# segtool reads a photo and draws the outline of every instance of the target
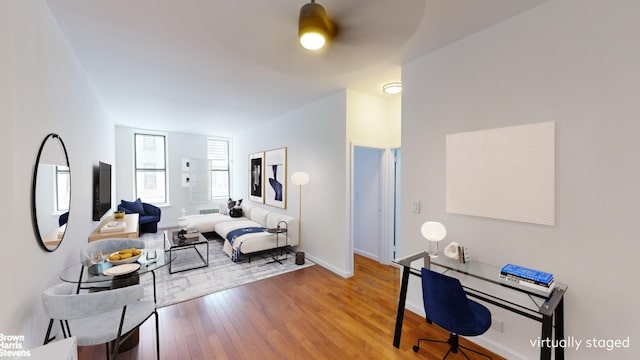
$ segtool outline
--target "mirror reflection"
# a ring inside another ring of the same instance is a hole
[[[70,197],[70,171],[67,153],[62,139],[56,134],[49,134],[44,140],[39,150],[35,165],[32,194],[32,211],[35,234],[43,248],[48,251],[55,251],[62,241],[66,230],[69,213]]]

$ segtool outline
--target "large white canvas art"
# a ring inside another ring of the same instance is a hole
[[[446,135],[446,212],[453,213],[549,225],[554,225],[555,219],[555,122],[539,123],[452,134]]]

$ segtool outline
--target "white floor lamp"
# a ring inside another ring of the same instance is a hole
[[[299,186],[299,199],[298,236],[299,243],[298,246],[298,250],[296,253],[296,264],[301,265],[305,263],[305,254],[302,248],[302,235],[301,220],[302,200],[301,191],[302,185],[306,185],[309,181],[309,177],[308,173],[304,172],[296,172],[292,174],[291,179],[292,183]]]

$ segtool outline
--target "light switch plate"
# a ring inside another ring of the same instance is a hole
[[[411,211],[414,213],[420,213],[420,201],[416,200],[413,200],[411,204]]]

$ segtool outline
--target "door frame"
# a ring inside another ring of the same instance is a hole
[[[378,261],[383,264],[390,264],[393,256],[393,234],[394,230],[389,219],[393,220],[394,213],[393,210],[394,202],[391,197],[394,193],[393,184],[394,169],[392,165],[394,160],[392,151],[398,147],[392,148],[357,142],[350,142],[349,197],[349,222],[348,220],[350,242],[349,240],[349,259],[352,275],[354,271],[353,264],[355,236],[354,220],[355,208],[355,193],[354,189],[355,183],[355,151],[357,147],[377,149],[382,151],[382,158],[380,162],[380,170],[382,185],[381,198],[381,206],[382,212],[380,215],[382,222],[381,230],[382,234],[378,248],[380,253]]]

